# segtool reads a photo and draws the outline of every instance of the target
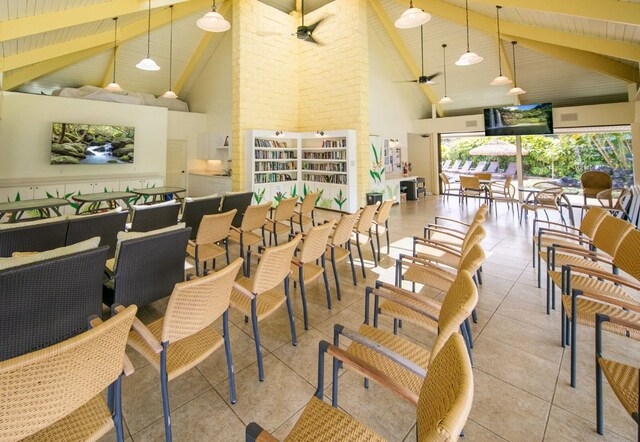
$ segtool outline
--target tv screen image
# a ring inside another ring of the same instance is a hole
[[[65,123],[53,122],[52,129],[50,164],[131,164],[134,160],[135,127],[89,124]]]
[[[552,107],[551,103],[543,103],[539,104],[535,104],[515,106],[507,106],[488,109],[484,109],[485,132],[485,136],[513,135],[529,135],[552,134],[553,130]]]

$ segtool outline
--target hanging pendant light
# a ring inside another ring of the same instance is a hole
[[[136,66],[138,68],[142,70],[151,71],[156,71],[160,70],[160,68],[155,61],[150,58],[150,27],[151,5],[151,0],[148,0],[148,35],[147,54],[146,58],[142,59]]]
[[[501,55],[500,25],[499,11],[502,7],[496,4],[496,10],[497,32],[498,55],[499,65],[499,75],[495,79],[490,82],[490,85],[507,85],[513,83],[510,79],[502,74]]]
[[[401,16],[396,20],[394,24],[396,28],[405,29],[412,28],[423,25],[428,22],[431,18],[430,14],[418,8],[414,8],[411,0],[410,2],[409,9],[403,12]]]
[[[161,97],[173,99],[177,98],[177,96],[172,90],[172,51],[173,29],[173,5],[170,5],[170,56],[169,79],[169,89]]]
[[[469,36],[469,19],[468,0],[465,0],[466,22],[466,32],[467,50],[455,63],[456,65],[461,66],[466,66],[476,64],[483,61],[483,57],[482,57],[475,53],[470,51]]]
[[[230,29],[231,25],[221,14],[216,11],[215,0],[212,0],[212,11],[208,12],[202,17],[196,21],[197,26],[205,31],[212,32],[224,32]]]
[[[453,101],[447,94],[447,82],[446,61],[446,50],[447,44],[442,44],[443,52],[443,63],[444,85],[444,96],[440,99],[438,103],[442,104],[446,104],[454,102]]]
[[[517,43],[517,41],[512,41],[511,43],[512,45],[513,63],[514,87],[509,90],[508,95],[514,96],[515,95],[521,95],[526,93],[526,91],[521,88],[517,86],[516,64],[515,51],[515,47]]]
[[[113,18],[115,24],[114,29],[114,38],[113,61],[113,73],[112,82],[107,85],[104,89],[110,92],[120,92],[124,90],[116,82],[116,69],[117,47],[117,23],[118,17]]]

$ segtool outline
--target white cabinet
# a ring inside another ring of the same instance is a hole
[[[229,177],[189,174],[189,184],[188,195],[194,197],[205,196],[215,194],[222,195],[223,192],[231,191],[231,178]]]
[[[160,179],[136,179],[132,180],[121,180],[119,183],[119,191],[130,191],[136,189],[143,189],[156,187],[160,187],[163,185],[163,181]]]
[[[209,132],[211,133],[203,133],[198,135],[197,158],[199,159],[214,160],[227,161],[229,156],[230,148],[230,144],[229,137],[223,134]]]

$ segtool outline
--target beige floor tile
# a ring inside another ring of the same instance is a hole
[[[315,392],[315,388],[273,355],[269,355],[264,358],[265,380],[260,382],[257,375],[257,366],[254,364],[237,373],[236,379],[238,402],[233,406],[233,410],[244,423],[255,421],[270,432],[279,427],[304,406]],[[226,393],[228,388],[226,381],[214,386],[228,404]]]
[[[163,415],[162,408],[162,399],[158,372],[153,366],[149,365],[136,371],[130,376],[124,378],[122,389],[122,403],[123,413],[130,431],[134,434],[149,425]],[[169,383],[169,402],[171,410],[178,408],[212,387],[197,370],[192,369]]]
[[[561,324],[560,310],[551,310],[550,315],[546,315],[544,307],[538,304],[522,300],[508,296],[495,313],[541,328],[553,330],[557,330],[558,336],[558,342],[560,342],[560,322]]]
[[[474,402],[470,418],[491,431],[508,440],[517,441],[538,441],[542,439],[550,407],[549,403],[479,370],[474,370]]]
[[[415,407],[377,384],[370,382],[369,388],[365,389],[363,385],[363,377],[348,371],[344,375],[340,376],[338,401],[341,408],[364,424],[372,429],[390,441],[402,441],[415,423],[416,417],[416,411]],[[325,393],[330,398],[330,391]]]
[[[608,430],[603,436],[597,434],[596,429],[595,415],[590,421],[577,416],[556,406],[552,406],[548,424],[544,440],[551,442],[591,441],[623,441],[628,440]]]
[[[292,345],[292,341],[291,332],[288,314],[286,308],[277,309],[271,316],[265,318],[258,323],[258,328],[261,344],[269,353],[284,345]],[[251,320],[245,324],[243,315],[232,309],[230,316],[230,321],[250,337],[253,338],[253,329]],[[299,338],[304,332],[304,328],[302,320],[294,317],[294,322],[297,335]]]
[[[213,440],[226,441],[244,441],[244,432],[245,426],[214,390],[209,390],[171,413],[172,436],[174,441],[209,441]],[[159,419],[133,436],[134,442],[157,441],[164,440],[165,435],[164,424],[164,419]]]
[[[492,432],[469,418],[467,422],[464,429],[464,441],[482,442],[499,441],[504,441],[505,439]]]
[[[552,400],[555,386],[551,380],[558,375],[559,361],[554,363],[499,341],[487,337],[483,334],[475,342],[473,352],[476,371],[480,370],[538,397],[548,402]]]
[[[297,412],[277,429],[271,434],[280,441],[284,441],[287,436],[291,431],[304,411],[304,407]]]

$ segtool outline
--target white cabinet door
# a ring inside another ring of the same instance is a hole
[[[0,202],[4,202],[20,200],[20,201],[33,199],[33,186],[22,186],[20,187],[9,187],[0,189]]]

